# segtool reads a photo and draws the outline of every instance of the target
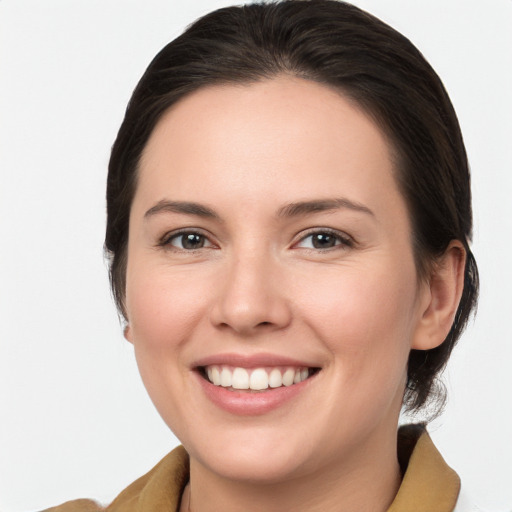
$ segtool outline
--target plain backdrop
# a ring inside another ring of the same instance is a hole
[[[38,510],[80,496],[108,502],[124,487],[149,469],[178,442],[160,419],[146,395],[138,375],[131,346],[124,341],[108,287],[107,272],[102,253],[105,216],[104,189],[109,151],[131,92],[153,55],[201,14],[232,2],[207,0],[0,0],[0,511],[7,512]],[[458,113],[472,167],[475,220],[474,250],[481,272],[482,286],[479,313],[456,349],[445,376],[450,398],[445,414],[431,425],[432,437],[448,462],[456,469],[475,499],[489,510],[512,510],[512,296],[512,0],[447,0],[355,0],[360,5],[407,35],[421,50],[442,77]]]

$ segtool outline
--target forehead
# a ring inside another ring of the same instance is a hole
[[[389,199],[389,195],[397,196],[391,149],[384,135],[374,121],[352,102],[333,89],[317,83],[297,78],[281,77],[251,84],[214,86],[206,87],[186,96],[165,113],[155,127],[142,155],[136,199],[159,200],[171,193],[174,199],[187,200],[217,195],[248,204],[256,200],[261,204],[268,200],[277,200],[286,192],[291,200],[303,199],[305,195],[329,197],[335,192],[362,202]]]

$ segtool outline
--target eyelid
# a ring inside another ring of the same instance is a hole
[[[158,239],[157,246],[166,248],[171,247],[175,250],[180,251],[188,252],[188,253],[207,248],[218,247],[217,243],[213,242],[211,234],[201,228],[193,227],[185,227],[167,232]],[[330,249],[353,247],[356,243],[352,237],[346,233],[332,228],[324,227],[314,227],[301,232],[296,236],[296,240],[292,244],[292,248],[296,247],[302,242],[309,237],[316,234],[328,234],[333,236],[340,242],[329,248],[321,249],[304,247],[304,249],[309,249],[315,251],[320,251],[324,252]],[[195,249],[184,249],[171,245],[171,240],[185,234],[196,234],[204,237],[208,244],[208,246]]]
[[[190,253],[194,251],[218,246],[212,240],[212,236],[204,230],[200,228],[194,227],[184,227],[171,231],[167,232],[161,237],[159,239],[156,246],[167,248],[172,248],[173,250],[186,252]],[[195,234],[201,236],[205,238],[209,245],[207,247],[203,247],[196,249],[182,249],[171,244],[171,241],[181,235],[185,235],[186,234]]]
[[[316,228],[311,228],[302,232],[298,235],[298,240],[293,243],[292,247],[296,247],[302,242],[309,237],[316,234],[328,234],[336,237],[339,242],[332,247],[323,249],[313,248],[304,247],[303,249],[307,249],[317,251],[324,251],[332,250],[338,248],[349,248],[355,246],[356,244],[355,240],[351,236],[344,232],[332,228],[322,227],[314,227]]]

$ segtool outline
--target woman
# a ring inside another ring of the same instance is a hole
[[[307,510],[438,511],[469,510],[460,497],[460,480],[441,458],[421,424],[396,431],[401,407],[413,412],[444,399],[435,382],[476,303],[479,273],[469,246],[472,224],[468,164],[456,116],[439,78],[408,40],[375,18],[350,5],[330,0],[311,0],[221,9],[199,20],[157,55],[136,87],[112,151],[108,177],[106,250],[110,260],[111,282],[119,309],[126,322],[125,336],[134,346],[140,373],[157,410],[183,444],[117,497],[107,511],[153,510]],[[53,510],[98,510],[91,501],[68,503]]]

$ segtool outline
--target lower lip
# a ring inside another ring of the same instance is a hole
[[[256,392],[244,391],[232,391],[222,387],[214,385],[196,372],[200,384],[207,397],[216,405],[222,409],[230,413],[243,416],[259,415],[264,414],[281,407],[307,389],[311,382],[318,375],[315,374],[300,383],[289,386],[284,386],[277,388],[270,388],[265,391]]]

